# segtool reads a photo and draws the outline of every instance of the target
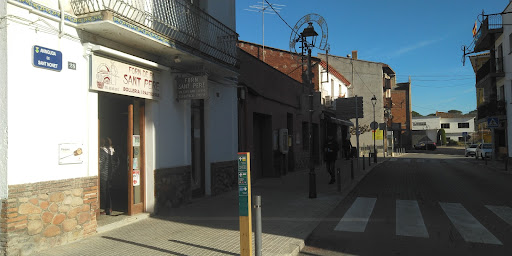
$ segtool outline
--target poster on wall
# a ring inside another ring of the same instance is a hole
[[[90,89],[94,90],[142,98],[149,99],[160,99],[160,85],[159,72],[146,69],[141,67],[94,55],[91,55],[91,74]]]
[[[83,146],[82,144],[72,143],[61,143],[63,144],[59,144],[59,165],[72,164],[79,164],[83,163]]]
[[[139,186],[140,184],[140,170],[133,170],[133,184],[134,188],[135,186]]]

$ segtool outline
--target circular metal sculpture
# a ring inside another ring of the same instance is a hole
[[[316,36],[310,47],[315,47],[321,50],[325,50],[328,46],[327,42],[328,38],[328,29],[327,24],[324,18],[317,14],[311,13],[313,14],[308,14],[302,17],[296,24],[293,28],[290,38],[289,47],[290,45],[290,51],[297,54],[303,55],[301,43],[301,33],[303,29],[307,27],[311,23],[316,23],[321,30],[316,32],[319,34],[320,39],[320,43],[316,46]]]

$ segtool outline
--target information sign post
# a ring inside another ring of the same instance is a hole
[[[252,230],[251,201],[250,167],[250,152],[238,152],[238,175],[239,207],[239,214],[240,236],[240,256],[252,256]]]

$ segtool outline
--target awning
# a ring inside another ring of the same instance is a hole
[[[339,125],[350,126],[348,127],[353,126],[355,125],[350,121],[348,120],[343,120],[332,117],[329,117],[329,122],[334,123]]]

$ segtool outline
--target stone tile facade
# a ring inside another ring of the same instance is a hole
[[[192,200],[191,177],[191,166],[183,166],[179,167],[160,169],[155,170],[155,214],[166,214],[171,208],[178,207],[184,204],[188,203]]]
[[[56,246],[68,243],[96,233],[96,214],[98,210],[98,180],[96,176],[83,178],[61,180],[8,186],[9,194],[8,198],[2,201],[0,225],[0,255],[25,255]]]
[[[211,163],[212,179],[212,195],[217,195],[224,192],[230,191],[238,187],[237,170],[238,166],[237,165],[237,161],[227,161],[223,162]]]

